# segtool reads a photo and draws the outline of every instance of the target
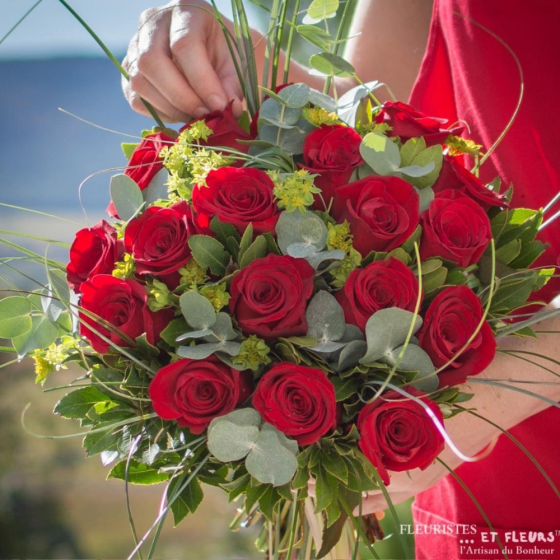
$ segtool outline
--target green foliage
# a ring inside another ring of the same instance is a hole
[[[205,269],[209,268],[212,273],[217,276],[224,276],[226,272],[226,268],[230,260],[230,256],[219,241],[212,237],[205,235],[194,235],[189,237],[188,244],[197,263]]]
[[[82,388],[73,391],[64,396],[56,405],[54,409],[54,413],[59,414],[64,418],[81,419],[85,419],[91,410],[96,404],[111,402],[111,398],[93,386]]]
[[[195,513],[202,501],[204,496],[200,484],[196,478],[193,478],[189,483],[182,491],[176,500],[172,503],[171,508],[173,515],[175,528],[189,513],[191,514]],[[183,479],[174,479],[169,485],[168,492],[168,496],[174,494],[181,485]]]
[[[108,474],[107,479],[112,478],[122,480],[128,480],[129,483],[139,485],[151,485],[160,483],[169,480],[169,474],[164,472],[159,472],[159,468],[155,465],[149,465],[132,459],[129,463],[128,474],[126,469],[127,461],[125,460],[116,464]]]
[[[128,221],[138,213],[144,204],[144,199],[141,190],[134,180],[124,174],[119,174],[111,177],[110,188],[111,198],[121,220]]]
[[[12,338],[24,335],[30,331],[32,327],[32,317],[31,319],[32,306],[30,302],[26,297],[20,296],[11,296],[0,300],[0,338],[12,339]]]

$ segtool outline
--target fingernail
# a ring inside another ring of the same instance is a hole
[[[210,110],[206,107],[203,106],[198,108],[193,112],[193,116],[196,118],[200,118],[209,113],[210,113]]]
[[[219,95],[215,94],[212,94],[208,99],[208,104],[212,109],[217,110],[222,110],[226,107],[226,103]]]

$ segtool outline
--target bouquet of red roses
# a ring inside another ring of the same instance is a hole
[[[264,100],[246,90],[251,115],[235,121],[230,106],[174,131],[164,126],[145,133],[140,143],[122,145],[129,162],[124,173],[111,178],[110,224],[106,220],[77,232],[67,267],[47,258],[48,287],[35,293],[11,296],[0,301],[0,336],[10,338],[19,357],[33,356],[41,383],[55,369],[74,361],[87,372],[54,408],[64,418],[78,419],[85,430],[83,445],[88,455],[100,454],[112,477],[136,484],[166,483],[165,502],[152,528],[137,544],[134,555],[171,510],[176,524],[195,511],[203,498],[201,483],[219,486],[241,502],[238,524],[265,522],[256,546],[273,557],[323,557],[337,543],[348,520],[356,537],[371,546],[374,537],[360,516],[363,493],[390,485],[391,473],[430,466],[450,441],[444,426],[473,395],[460,390],[467,378],[479,374],[494,360],[497,337],[533,334],[529,326],[542,316],[512,323],[511,318],[553,274],[555,269],[529,268],[546,247],[536,239],[543,214],[537,210],[507,208],[512,190],[501,191],[499,179],[485,186],[476,175],[482,148],[462,136],[465,127],[427,116],[400,102],[379,103],[374,94],[379,84],[360,85],[338,99],[298,83],[263,89]],[[311,65],[327,77],[354,75],[351,65],[328,50],[312,56]],[[299,34],[313,42],[312,24],[304,24]],[[463,165],[468,156],[476,162],[472,172]],[[322,529],[322,537],[309,528],[314,524]]]

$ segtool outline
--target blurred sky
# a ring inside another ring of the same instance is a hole
[[[44,0],[22,24],[0,47],[0,59],[47,58],[62,56],[103,56],[99,48],[79,24],[58,0]],[[112,51],[118,54],[123,53],[130,39],[136,30],[139,14],[144,10],[164,2],[156,0],[69,0],[69,4],[86,20]],[[0,38],[26,13],[36,0],[0,0]],[[229,17],[230,11],[230,0],[217,0],[217,4],[223,14]],[[259,8],[249,5],[246,9],[253,11]]]

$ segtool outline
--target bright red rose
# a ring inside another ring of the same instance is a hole
[[[444,119],[427,116],[423,113],[404,103],[387,101],[383,106],[381,110],[375,118],[375,123],[385,123],[391,126],[391,130],[387,132],[387,136],[399,136],[403,143],[412,138],[423,137],[428,147],[437,144],[444,144],[449,135],[461,135],[465,127],[461,124],[457,125],[452,128],[443,128],[448,121]]]
[[[174,139],[161,131],[156,133],[147,135],[135,149],[128,164],[125,174],[135,181],[142,190],[146,189],[154,177],[163,167],[163,160],[159,155],[163,147],[176,143]],[[111,202],[106,212],[112,217],[118,217],[114,204]]]
[[[67,266],[67,279],[69,284],[76,293],[80,293],[80,287],[83,282],[97,274],[111,274],[122,253],[122,242],[117,240],[117,231],[109,224],[104,219],[92,227],[78,231],[70,250],[70,260]]]
[[[158,277],[170,275],[186,264],[190,260],[191,256],[188,239],[193,230],[191,209],[188,203],[182,201],[174,204],[168,208],[153,206],[131,221],[125,229],[125,243],[126,251],[132,255],[136,266],[136,273],[140,275],[150,274]]]
[[[87,338],[95,351],[101,354],[108,353],[112,346],[91,329],[94,329],[118,346],[127,347],[132,346],[129,342],[87,314],[94,314],[117,329],[121,333],[133,341],[138,337],[145,333],[148,341],[152,345],[158,342],[160,333],[169,323],[173,317],[173,309],[167,309],[157,312],[151,312],[147,304],[148,296],[146,288],[139,283],[130,279],[122,280],[106,274],[99,274],[82,284],[82,296],[80,304],[81,308],[89,313],[80,312],[80,319],[83,321],[80,326],[80,333]]]
[[[354,248],[364,257],[372,251],[380,252],[389,251],[399,246],[411,236],[419,222],[419,197],[414,187],[407,182],[397,177],[370,176],[336,189],[333,215],[339,223],[345,220],[349,221],[351,232],[354,237]]]
[[[180,129],[180,133],[197,121],[204,120],[206,125],[213,131],[212,135],[205,141],[201,140],[200,145],[204,146],[223,147],[233,149],[242,152],[247,153],[249,149],[248,145],[238,143],[237,140],[251,140],[254,138],[242,128],[234,116],[232,110],[233,100],[228,103],[222,112],[218,110],[207,114],[200,118],[190,122]],[[226,151],[225,155],[229,155]]]
[[[253,405],[263,418],[267,422],[286,435],[294,438],[300,446],[310,445],[316,442],[330,431],[336,428],[336,417],[337,413],[335,390],[333,385],[323,370],[301,366],[290,363],[281,363],[275,366],[262,377],[253,396]]]
[[[314,184],[321,189],[324,202],[328,205],[334,196],[334,192],[337,187],[347,184],[355,168],[361,165],[363,161],[359,150],[362,139],[360,135],[352,128],[340,125],[324,125],[309,134],[305,139],[303,147],[303,155],[305,163],[305,169],[314,174],[319,174],[314,180]],[[322,200],[316,195],[316,207],[325,210]]]
[[[373,262],[362,269],[356,269],[350,274],[344,287],[335,294],[337,300],[343,308],[346,322],[355,325],[364,330],[368,320],[373,314],[381,309],[396,307],[410,311],[414,311],[418,296],[418,279],[405,264],[393,257],[388,260]]]
[[[489,218],[479,204],[459,191],[447,190],[439,193],[430,205],[429,209],[422,213],[421,219],[422,229],[422,236],[420,246],[420,254],[423,261],[431,257],[440,257],[456,263],[461,267],[466,267],[478,261],[492,239],[491,227]]]
[[[459,191],[476,201],[486,210],[493,206],[507,207],[508,204],[503,195],[490,190],[473,174],[462,166],[456,158],[444,156],[442,168],[438,178],[432,188],[436,194],[449,189]]]
[[[269,341],[277,337],[285,337],[303,335],[307,332],[307,324],[305,315],[306,305],[312,294],[315,271],[306,260],[271,254],[266,257],[254,261],[234,276],[231,286],[230,308],[244,334],[249,335],[254,334]]]
[[[246,372],[240,372],[228,366],[215,357],[215,355],[203,360],[182,359],[168,365],[159,370],[149,386],[149,392],[155,412],[164,420],[176,420],[181,427],[187,427],[194,434],[201,434],[214,418],[230,413],[250,396],[252,385],[251,375]]]
[[[357,426],[360,433],[359,447],[364,454],[377,470],[385,485],[390,483],[388,471],[400,472],[418,468],[425,470],[444,449],[444,440],[433,421],[420,404],[412,399],[407,399],[401,394],[395,391],[390,391],[364,407],[359,416]],[[421,399],[431,410],[443,425],[442,414],[437,404],[427,398],[423,392],[411,387],[406,390],[413,396]]]
[[[274,231],[275,226],[280,214],[274,199],[273,189],[274,185],[269,176],[260,169],[225,167],[209,172],[206,181],[207,186],[196,186],[193,191],[192,202],[196,217],[197,230],[205,234],[214,235],[209,226],[213,217],[217,216],[220,221],[233,224],[242,236],[249,223],[253,224],[254,232],[258,234]]]
[[[471,289],[465,286],[457,286],[445,289],[434,299],[427,311],[423,325],[418,335],[420,346],[427,352],[436,368],[443,366],[465,346],[477,328],[484,314],[480,300]],[[477,375],[490,365],[495,356],[496,342],[491,328],[487,322],[483,320],[482,327],[463,352],[439,375],[441,387],[458,385],[465,382],[467,377]]]

